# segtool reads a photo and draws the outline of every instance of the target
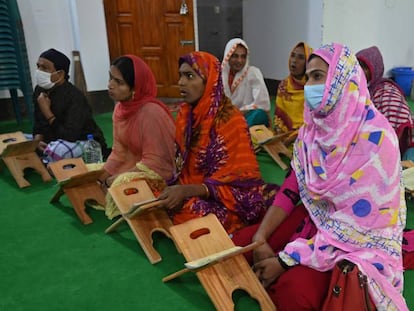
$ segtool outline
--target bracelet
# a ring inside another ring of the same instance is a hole
[[[280,257],[278,254],[276,257],[280,264],[284,270],[287,270],[291,268],[291,266],[287,265]]]
[[[53,115],[47,119],[47,123],[48,122],[54,118],[56,117]]]
[[[202,183],[204,184],[200,184],[205,188],[206,197],[207,199],[210,195],[210,193],[208,188],[206,184]]]
[[[107,177],[104,181],[105,186],[108,188],[111,186],[109,185],[108,184],[108,178],[110,177]]]

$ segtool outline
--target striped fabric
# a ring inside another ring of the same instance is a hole
[[[86,141],[81,141],[71,142],[60,139],[50,142],[45,149],[44,152],[43,162],[48,163],[57,161],[68,158],[77,158],[82,156],[84,147]]]

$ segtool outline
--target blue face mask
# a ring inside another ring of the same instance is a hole
[[[315,85],[305,85],[304,88],[304,94],[305,100],[311,110],[314,110],[319,107],[320,103],[321,104],[325,88],[325,84],[319,84]]]

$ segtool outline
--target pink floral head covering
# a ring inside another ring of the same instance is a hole
[[[317,228],[317,234],[310,240],[298,239],[288,244],[283,253],[296,262],[323,271],[332,269],[336,262],[346,258],[358,265],[362,272],[368,276],[371,296],[379,310],[406,310],[406,306],[401,294],[403,282],[401,249],[402,233],[405,223],[406,212],[404,196],[400,182],[400,157],[397,136],[384,116],[376,110],[370,99],[364,74],[356,58],[345,45],[333,43],[324,46],[313,52],[313,57],[318,56],[328,63],[329,67],[322,103],[316,110],[311,110],[305,104],[305,124],[301,127],[294,149],[293,168],[296,174],[302,201]]]

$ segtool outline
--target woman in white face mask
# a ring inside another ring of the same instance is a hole
[[[109,152],[102,132],[93,119],[91,108],[84,94],[68,81],[70,61],[64,54],[54,49],[49,49],[41,54],[37,62],[37,69],[35,74],[36,86],[33,96],[34,108],[34,120],[33,135],[34,139],[39,140],[38,150],[45,158],[45,162],[55,161],[65,158],[80,157],[82,154],[82,141],[86,141],[88,134],[93,134],[95,139],[101,144],[104,157],[108,155]]]

